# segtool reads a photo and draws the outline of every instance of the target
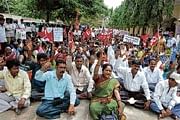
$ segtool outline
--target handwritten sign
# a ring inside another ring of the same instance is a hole
[[[58,42],[62,42],[63,40],[63,28],[53,28],[53,31],[54,41]]]
[[[22,40],[26,39],[26,31],[23,29],[16,29],[16,39],[21,39]]]
[[[140,38],[138,37],[130,36],[128,35],[124,35],[123,43],[124,42],[133,43],[135,45],[139,45],[140,43]]]

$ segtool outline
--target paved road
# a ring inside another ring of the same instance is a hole
[[[40,104],[37,102],[35,103],[33,103],[29,108],[24,110],[21,115],[17,116],[13,111],[8,111],[0,114],[0,120],[46,120],[46,119],[36,116],[35,111],[37,107]],[[127,116],[127,120],[158,120],[157,117],[157,115],[151,112],[147,111],[140,110],[130,106],[126,106],[125,109],[125,113]],[[92,120],[89,115],[88,108],[89,108],[88,106],[89,102],[85,100],[83,100],[80,105],[76,108],[77,114],[73,117],[68,116],[66,113],[62,114],[60,119],[56,119],[59,120]],[[172,120],[174,119],[168,118],[162,119],[164,120]]]

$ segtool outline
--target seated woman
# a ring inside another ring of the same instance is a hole
[[[101,66],[101,58],[103,57],[100,57],[96,66],[95,69],[93,78],[95,82],[95,90],[94,95],[91,101],[90,106],[90,113],[93,119],[94,120],[99,120],[102,114],[109,115],[114,111],[114,113],[118,116],[120,120],[122,116],[125,117],[125,116],[123,113],[124,104],[121,101],[120,95],[119,91],[120,85],[118,81],[118,80],[111,78],[112,69],[112,65],[108,64],[104,64],[102,67],[103,72],[102,75],[98,75],[98,71],[100,66]]]

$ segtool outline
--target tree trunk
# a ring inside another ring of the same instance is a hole
[[[132,33],[135,37],[135,31],[136,27],[133,27],[133,33]]]
[[[46,23],[49,23],[50,17],[50,10],[47,10],[46,13]]]
[[[146,30],[146,28],[147,27],[143,26],[142,34],[145,34]]]
[[[137,34],[140,35],[140,27],[138,26]]]

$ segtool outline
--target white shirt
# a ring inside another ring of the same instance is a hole
[[[117,73],[118,75],[118,73],[122,74],[124,79],[123,78],[124,86],[127,90],[132,92],[136,92],[140,91],[141,87],[143,88],[145,95],[148,101],[149,99],[150,101],[150,92],[147,81],[146,82],[146,78],[143,72],[138,71],[134,78],[133,77],[132,73],[131,72],[131,68],[127,68],[120,67],[116,68],[115,69]]]
[[[20,29],[24,29],[25,31],[25,27],[26,28],[24,24],[18,24],[18,28]]]
[[[172,44],[176,44],[176,38],[172,37],[173,38],[169,38],[167,42],[167,47],[170,48],[174,45]]]
[[[0,43],[2,43],[7,42],[6,38],[5,27],[0,25]]]
[[[163,80],[165,81],[161,81],[156,85],[154,95],[154,101],[157,105],[160,110],[164,109],[163,108],[163,106],[167,107],[171,110],[175,105],[176,103],[176,99],[177,87],[175,87],[169,88],[169,84],[168,80]]]
[[[144,71],[145,76],[148,83],[157,83],[162,80],[163,80],[162,73],[159,68],[155,68],[152,72],[150,68],[151,67],[145,67],[143,71]]]
[[[108,57],[109,63],[112,65],[114,65],[115,61],[115,55],[112,45],[108,47],[107,55]]]
[[[15,35],[15,29],[13,24],[5,24],[6,32],[6,37],[14,37]]]
[[[74,63],[73,61],[72,66],[70,70],[70,74],[72,78],[72,81],[74,85],[76,88],[77,89],[81,91],[83,91],[84,87],[88,85],[88,87],[87,91],[90,92],[92,91],[94,83],[94,81],[93,81],[89,71],[88,68],[83,65],[82,66],[80,72],[80,74],[76,67],[75,61]]]
[[[93,32],[91,32],[91,37],[95,38],[93,37],[95,37],[95,33]]]
[[[114,70],[116,70],[114,69],[120,67],[129,68],[128,61],[129,60],[123,60],[126,58],[122,58],[118,57],[120,58],[116,59],[115,64],[113,66]],[[117,73],[118,77],[119,77],[123,79],[125,78],[123,78],[123,74],[120,73],[120,72]]]

